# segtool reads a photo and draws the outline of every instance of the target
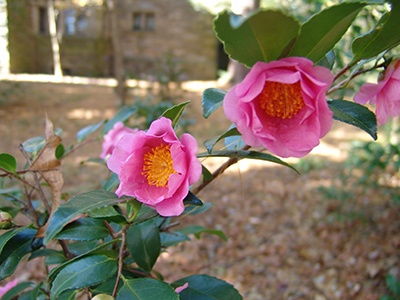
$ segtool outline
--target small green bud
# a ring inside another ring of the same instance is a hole
[[[0,211],[0,229],[9,229],[11,226],[12,217],[11,216],[8,212]]]
[[[99,294],[97,295],[90,300],[115,300],[115,298],[109,295],[105,294]]]

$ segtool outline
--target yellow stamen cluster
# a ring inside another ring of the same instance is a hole
[[[152,150],[144,155],[144,160],[143,171],[141,174],[145,176],[148,181],[149,185],[155,185],[158,187],[168,187],[168,182],[170,174],[176,173],[173,167],[173,161],[171,157],[170,149],[169,145],[164,146],[162,143],[161,145],[151,149]]]
[[[265,85],[261,93],[257,96],[256,100],[258,100],[262,109],[271,117],[278,117],[282,119],[292,118],[302,109],[304,105],[304,101],[301,90],[300,81],[293,84],[282,84],[284,83],[266,81]]]

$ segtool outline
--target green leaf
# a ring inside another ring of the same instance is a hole
[[[396,298],[392,296],[385,295],[381,297],[380,296],[379,300],[396,300]]]
[[[57,300],[75,300],[75,298],[76,294],[80,291],[76,290],[68,290],[61,293],[62,294],[57,297]]]
[[[215,110],[221,106],[222,106],[224,97],[227,93],[228,92],[221,89],[215,88],[209,88],[205,90],[204,91],[202,97],[202,102],[203,114],[204,118],[208,118]]]
[[[390,274],[388,274],[385,279],[386,283],[386,284],[391,292],[395,295],[398,296],[400,296],[400,283],[396,277]]]
[[[164,282],[155,279],[143,278],[135,279],[128,280],[124,279],[124,285],[118,293],[116,299],[117,300],[152,300],[156,299],[169,300],[179,300],[179,296],[174,290],[171,286]]]
[[[185,108],[190,102],[191,101],[188,101],[181,103],[172,107],[164,112],[161,116],[161,117],[165,117],[171,120],[172,122],[172,128],[175,128],[177,125],[183,113]]]
[[[73,222],[69,224],[59,233],[55,237],[55,239],[61,239],[76,240],[85,241],[103,239],[109,235],[110,233],[107,227],[103,221],[90,218],[83,218]]]
[[[214,20],[214,30],[217,36],[225,46],[225,51],[234,59],[248,67],[252,67],[257,61],[262,61],[267,62],[279,59],[296,38],[298,34],[300,26],[297,20],[278,11],[268,10],[264,10],[251,14],[247,19],[225,11]]]
[[[203,165],[202,164],[202,169],[203,181],[207,181],[211,179],[212,179],[212,175],[210,171]]]
[[[80,143],[90,134],[94,132],[99,128],[105,123],[105,120],[102,120],[102,121],[96,124],[93,124],[86,127],[82,129],[77,133],[77,137],[78,143]]]
[[[119,122],[123,122],[133,115],[137,110],[137,108],[131,107],[122,107],[112,119],[107,122],[103,128],[101,135],[104,136],[108,131],[112,129],[115,124]]]
[[[236,127],[233,127],[221,135],[220,136],[209,139],[208,139],[203,143],[209,153],[211,153],[216,143],[223,139],[227,137],[234,136],[241,136],[240,132],[238,131]]]
[[[316,62],[320,61],[330,51],[346,32],[359,12],[367,4],[358,2],[350,3],[344,2],[326,9],[313,16],[301,26],[299,35],[288,56],[293,56],[306,57]]]
[[[11,195],[15,193],[22,193],[22,190],[19,188],[10,188],[6,189],[1,189],[0,191],[0,195],[8,194]]]
[[[110,223],[111,222],[113,222],[117,224],[123,225],[127,224],[127,221],[125,216],[119,212],[112,206],[106,206],[104,207],[92,210],[88,213],[89,216],[93,218],[105,220]]]
[[[230,284],[222,280],[206,275],[193,275],[188,277],[180,279],[170,284],[175,288],[182,286],[186,283],[189,284],[187,288],[180,292],[180,299],[183,300],[239,300],[243,299],[236,289]]]
[[[84,287],[88,287],[105,281],[116,273],[118,268],[117,264],[117,260],[101,255],[94,255],[85,257],[69,264],[58,273],[52,284],[50,292],[51,292],[51,299],[55,299],[64,291],[72,289],[76,289]]]
[[[205,203],[201,206],[194,206],[186,207],[183,213],[183,214],[196,215],[204,212],[208,210],[212,207],[214,206],[214,204],[210,202],[206,202],[208,203]]]
[[[107,191],[111,192],[119,185],[120,181],[117,173],[112,173],[110,177],[106,183],[104,184],[103,189]]]
[[[132,223],[132,225],[140,224],[141,223],[154,218],[158,216],[158,213],[153,209],[145,205],[142,205],[141,208],[136,217]]]
[[[182,233],[178,232],[167,233],[165,232],[161,232],[160,235],[161,241],[161,245],[164,247],[170,247],[175,245],[181,242],[190,240],[187,236]]]
[[[17,285],[6,292],[1,298],[1,300],[10,300],[12,299],[24,290],[28,288],[36,286],[35,285],[35,284],[31,282],[24,282],[17,284]],[[36,300],[36,298],[34,299]]]
[[[227,238],[225,234],[220,230],[212,229],[208,229],[202,226],[194,225],[179,229],[178,232],[182,233],[186,235],[190,234],[194,234],[197,239],[199,239],[201,235],[201,233],[207,233],[219,236],[220,237],[226,241],[227,241]]]
[[[203,205],[203,202],[195,195],[191,192],[189,191],[188,195],[183,199],[183,201],[184,205],[201,206]]]
[[[358,127],[366,132],[375,140],[377,139],[377,123],[375,114],[366,107],[357,103],[352,102],[344,100],[332,100],[328,102],[330,110],[334,113],[333,118],[348,124]]]
[[[29,258],[28,261],[29,261],[38,257],[58,256],[65,258],[64,253],[64,251],[47,248],[45,249],[40,249],[33,252],[32,253]]]
[[[127,247],[134,261],[143,269],[147,272],[150,272],[156,261],[160,253],[161,247],[161,243],[160,239],[159,230],[154,220],[149,220],[143,223],[130,227],[127,231]]]
[[[15,174],[16,172],[17,164],[16,160],[12,155],[5,153],[1,153],[0,156],[0,167],[6,170],[7,171]]]
[[[255,151],[243,150],[223,150],[219,151],[214,151],[210,154],[206,152],[201,153],[197,155],[198,158],[211,157],[229,157],[240,158],[255,159],[267,161],[279,164],[290,168],[299,173],[294,167],[274,156],[269,154]]]
[[[22,143],[22,145],[25,151],[30,153],[34,153],[39,151],[41,149],[46,145],[45,136],[43,135],[44,136],[40,136],[29,139]],[[57,135],[60,136],[62,132],[62,129],[58,128],[53,132]]]
[[[32,243],[37,231],[29,228],[25,228],[25,229],[12,237],[4,246],[0,255],[0,281],[11,275],[16,269],[18,265],[26,255],[32,251]]]
[[[116,242],[120,242],[122,240],[120,239],[115,239],[117,240],[112,240],[101,244],[94,248],[89,250],[88,251],[77,256],[71,259],[51,270],[51,271],[48,276],[48,281],[50,282],[54,280],[58,273],[68,265],[81,259],[88,256],[96,254],[101,251],[105,248],[111,245]]]
[[[30,225],[22,227],[12,229],[6,232],[3,232],[0,236],[0,255],[2,251],[7,242],[12,238],[29,227]]]
[[[65,148],[64,148],[63,144],[60,143],[57,147],[55,151],[55,156],[58,160],[59,159],[63,156],[65,152]]]
[[[60,232],[65,225],[75,217],[79,215],[90,211],[96,209],[109,205],[113,205],[125,200],[126,199],[120,199],[116,194],[102,190],[97,190],[78,195],[74,197],[67,202],[59,206],[53,214],[46,232],[44,239],[44,243],[46,244],[52,239]]]
[[[354,64],[358,61],[364,59],[368,59],[373,57],[386,50],[394,47],[400,43],[400,28],[399,24],[400,14],[400,2],[392,0],[392,7],[391,11],[383,15],[374,29],[368,33],[354,40],[351,47],[354,56],[350,65]]]

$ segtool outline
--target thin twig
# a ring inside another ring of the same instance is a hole
[[[192,190],[192,193],[196,195],[197,194],[214,180],[233,164],[238,163],[236,162],[240,159],[239,158],[231,157],[223,164],[212,174],[212,178],[211,178],[208,180],[203,181],[203,182]],[[247,150],[251,148],[251,146],[246,145],[240,150]]]
[[[8,171],[0,167],[0,171],[2,171],[6,173],[7,174],[1,174],[0,177],[6,177],[6,176],[10,177],[15,178],[20,181],[29,186],[35,189],[38,189],[30,183],[20,177],[15,175],[15,174]]]
[[[64,159],[66,157],[77,150],[85,145],[96,141],[99,138],[93,138],[91,139],[85,140],[85,141],[73,147],[64,155],[60,158],[60,160]]]
[[[121,244],[120,247],[119,252],[118,269],[116,281],[113,291],[112,295],[115,299],[118,289],[119,283],[121,279],[123,264],[123,255],[126,242],[126,230],[129,228],[130,224],[129,224],[126,226],[121,230],[122,234]]]
[[[65,241],[63,240],[58,240],[58,241],[60,244],[66,257],[68,260],[72,258],[72,255],[67,246]]]

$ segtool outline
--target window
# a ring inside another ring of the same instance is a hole
[[[133,28],[132,26],[133,31],[154,31],[155,29],[155,17],[154,13],[146,13],[137,12],[133,13]]]
[[[47,34],[48,32],[48,19],[47,8],[45,7],[38,7],[39,11],[39,34]]]
[[[73,9],[67,9],[65,12],[65,33],[68,35],[74,35],[75,33],[75,21],[76,23],[75,10]]]

